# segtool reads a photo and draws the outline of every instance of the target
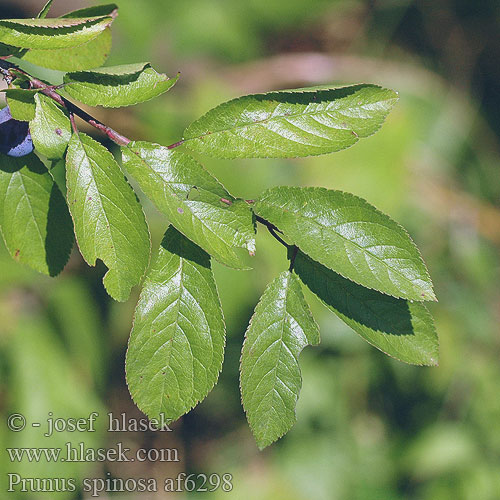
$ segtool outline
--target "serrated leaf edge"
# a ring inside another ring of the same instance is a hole
[[[242,96],[221,103],[213,108],[209,109],[206,113],[186,127],[184,134],[185,134],[189,127],[210,112],[224,105],[228,105],[243,98],[250,97],[258,97],[284,93],[295,94],[318,93],[316,92],[332,91],[350,87],[365,86],[391,91],[395,97],[379,100],[381,102],[393,100],[395,105],[399,98],[399,93],[391,89],[374,84],[361,83],[359,84],[336,87],[328,87],[320,89],[308,90],[306,88],[299,90],[290,89],[273,91],[266,93],[255,93]],[[314,156],[320,156],[326,154],[330,154],[347,149],[359,142],[360,136],[351,130],[356,139],[353,143],[341,147],[332,152],[313,152],[306,155],[286,156],[253,155],[250,157],[219,154],[215,157],[211,152],[203,151],[199,152],[213,158],[224,159],[249,158],[258,159],[271,159],[280,158],[295,159]],[[255,122],[250,122],[246,124],[218,130],[192,137],[187,138],[183,135],[183,141],[189,149],[190,140],[199,140],[212,134],[240,128],[242,129],[249,126],[267,122],[269,118],[267,119]],[[370,134],[362,136],[362,138],[370,137],[380,130],[387,117],[387,114]],[[303,113],[287,115],[287,118],[294,117],[303,116]]]
[[[299,361],[300,355],[306,347],[319,345],[320,341],[320,337],[318,334],[318,342],[315,344],[308,344],[300,351],[299,355],[296,359],[301,382],[301,386],[297,395],[296,403],[294,407],[294,421],[289,429],[285,430],[268,443],[264,445],[259,444],[255,435],[253,426],[252,426],[247,417],[247,422],[251,430],[258,447],[261,452],[264,449],[280,439],[292,429],[296,422],[296,407],[302,386],[302,374]],[[248,340],[247,333],[250,329],[257,311],[257,307],[261,302],[263,296],[267,288],[273,282],[271,281],[263,292],[256,306],[245,331],[244,338],[240,355],[239,366],[239,378],[240,400],[246,416],[247,412],[243,403],[241,380],[242,380],[241,374],[242,366],[243,349]],[[311,320],[315,325],[319,334],[320,331],[319,326],[312,314],[303,294],[302,286],[302,282],[299,278],[297,281],[300,288],[300,292],[304,301],[307,306],[307,311]],[[289,272],[288,280],[293,277],[291,271],[283,271],[279,276]],[[295,274],[297,278],[299,277]]]
[[[217,383],[221,372],[222,372],[225,355],[227,331],[226,323],[220,299],[220,296],[211,264],[209,269],[211,270],[215,289],[215,293],[221,315],[222,322],[224,330],[223,339],[223,355],[222,362],[213,383],[209,388],[204,398],[197,401],[185,411],[185,413],[176,419],[166,419],[165,422],[169,424],[178,420],[188,413],[206,399]],[[132,322],[132,326],[127,343],[127,346],[125,359],[127,359],[128,353],[130,346],[131,334],[134,329],[135,325],[137,304],[140,302],[144,292],[144,288],[148,278],[147,272],[134,311]],[[128,377],[127,363],[124,363],[125,375],[125,380],[129,393],[137,408],[150,419],[151,417],[142,410],[132,393],[129,386]],[[184,256],[179,258],[184,260]],[[156,257],[158,259],[158,251]],[[211,257],[208,253],[211,262]]]
[[[239,267],[229,265],[216,255],[211,254],[205,250],[212,257],[218,262],[232,269],[244,271],[253,269],[243,264],[233,248],[240,248],[244,250],[248,250],[248,247],[231,247],[214,232],[210,231],[213,234],[232,252],[234,259],[241,263]],[[130,143],[127,147],[130,151],[138,157],[140,161],[164,183],[163,179],[151,168],[137,152],[131,148],[137,143],[142,141],[135,141]],[[178,194],[172,191],[172,194],[196,219],[206,227],[202,220],[195,216],[195,214],[189,209],[191,208],[185,206],[183,199],[178,196]],[[192,241],[181,229],[173,224],[175,229],[188,239]],[[219,181],[198,162],[197,162],[201,168],[207,172],[225,189]],[[147,143],[162,148],[166,147],[155,143]],[[199,246],[197,242],[192,242]],[[190,155],[186,155],[191,157]]]
[[[363,198],[348,192],[340,190],[332,190],[324,187],[310,186],[308,187],[302,187],[302,189],[312,189],[324,191],[326,192],[333,191],[355,197],[361,200],[374,209],[377,214],[387,217],[406,235],[416,251],[425,272],[425,277],[428,281],[430,285],[430,294],[429,298],[425,298],[420,300],[407,298],[382,291],[376,288],[365,285],[338,271],[329,267],[326,263],[320,262],[321,264],[347,279],[365,288],[371,289],[392,297],[411,301],[420,302],[430,301],[437,302],[438,300],[434,293],[432,281],[428,270],[419,248],[414,242],[407,230],[402,225],[380,210]],[[290,187],[288,186],[276,186],[271,188],[266,189],[255,202],[256,203],[262,200],[263,196],[274,189],[278,189],[282,187]],[[302,249],[294,241],[294,245],[298,247],[302,252],[314,261],[316,260]],[[295,241],[290,236],[286,235],[290,240]],[[252,205],[252,208],[255,213],[254,205]],[[350,239],[346,241],[353,243]]]

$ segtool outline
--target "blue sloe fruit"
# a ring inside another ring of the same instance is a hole
[[[24,156],[32,152],[34,148],[29,130],[29,126],[28,122],[20,121],[13,119],[8,106],[0,110],[0,152],[7,155],[17,157]]]

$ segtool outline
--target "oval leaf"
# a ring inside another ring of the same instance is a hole
[[[61,49],[45,50],[29,50],[23,57],[23,59],[39,66],[51,69],[63,71],[74,71],[95,68],[101,66],[107,59],[111,49],[112,41],[111,28],[106,28],[103,32],[89,42],[78,46]]]
[[[46,4],[44,5],[42,9],[36,17],[36,18],[41,19],[45,19],[50,11],[53,0],[48,0]],[[26,53],[29,49],[24,48],[24,49],[19,50],[16,55],[16,57],[22,58]]]
[[[307,255],[352,281],[393,296],[416,300],[435,300],[432,284],[424,263],[417,248],[405,230],[398,224],[364,200],[349,193],[321,188],[277,187],[266,191],[253,207],[256,213],[272,223],[294,242]]]
[[[298,358],[301,351],[308,345],[315,345],[319,343],[319,329],[311,314],[302,292],[300,283],[296,276],[287,271],[280,274],[266,289],[254,313],[247,330],[241,356],[240,379],[242,400],[249,424],[260,449],[264,448],[285,434],[296,421],[295,408],[302,382]]]
[[[6,44],[29,49],[53,49],[73,47],[86,43],[93,39],[112,23],[113,19],[109,17],[92,17],[94,18],[56,19],[20,19],[0,20],[0,42]]]
[[[119,66],[99,68],[91,71],[83,71],[68,73],[64,76],[65,90],[70,96],[88,105],[93,106],[115,107],[132,105],[149,100],[169,90],[178,80],[179,75],[173,78],[169,78],[164,74],[157,73],[149,63],[141,63]]]
[[[398,97],[394,91],[371,85],[357,85],[337,89],[281,91],[246,96],[224,103],[213,109],[189,126],[184,133],[185,142],[191,149],[216,158],[256,158],[300,157],[335,152],[353,145],[362,137],[367,137],[377,131],[396,102]]]
[[[71,137],[71,129],[70,120],[63,111],[53,100],[46,96],[39,93],[34,98],[36,106],[35,115],[30,124],[30,133],[36,150],[51,159],[57,159],[63,157]]]
[[[426,307],[421,303],[398,299],[358,285],[334,272],[299,251],[294,259],[294,270],[303,282],[324,304],[357,333],[371,344],[390,356],[407,363],[419,365],[438,365],[438,339],[433,320]]]
[[[225,338],[224,320],[210,263],[210,256],[170,226],[165,234],[158,257],[148,274],[136,310],[126,360],[127,381],[132,397],[140,409],[151,418],[174,420],[187,412],[205,397],[215,384],[222,366]]]
[[[168,218],[177,229],[219,261],[231,267],[242,269],[246,267],[241,261],[235,250],[239,248],[244,248],[253,255],[255,251],[255,233],[251,209],[243,200],[235,200],[216,179],[191,157],[179,151],[174,151],[158,145],[145,142],[133,142],[122,148],[123,165],[139,184],[142,190]],[[228,205],[220,200],[227,200]]]
[[[8,250],[13,258],[28,265],[37,271],[53,276],[57,275],[65,266],[73,245],[73,230],[71,220],[65,200],[46,168],[36,155],[32,154],[19,158],[8,157],[0,154],[0,227]]]
[[[110,152],[103,146],[84,134],[74,133],[70,141],[66,157],[67,167],[67,199],[74,222],[77,241],[82,255],[89,265],[95,265],[96,259],[100,258],[109,269],[103,281],[108,292],[115,300],[122,301],[127,300],[132,287],[139,283],[145,272],[149,262],[150,248],[150,237],[144,214],[136,196]]]
[[[89,69],[99,67],[106,61],[111,49],[112,39],[110,26],[103,30],[104,31],[88,42],[78,46],[61,49],[45,50],[38,50],[34,49],[23,52],[22,58],[39,66],[62,71],[73,71]],[[71,12],[61,17],[62,19],[67,18],[82,18],[108,16],[114,19],[117,15],[117,11],[118,7],[114,4],[95,6],[81,9]]]

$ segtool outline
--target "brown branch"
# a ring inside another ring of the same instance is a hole
[[[126,146],[132,141],[101,122],[59,94],[54,89],[54,87],[48,86],[41,81],[30,76],[32,86],[40,89],[42,93],[51,98],[59,104],[67,109],[69,113],[77,116],[92,126],[104,133],[107,137],[120,146]]]
[[[78,133],[78,130],[75,121],[75,115],[72,113],[69,114],[70,120],[70,124],[71,122],[72,129],[74,133]]]
[[[59,94],[56,90],[59,86],[51,86],[31,75],[10,62],[0,60],[0,70],[4,78],[12,77],[11,71],[13,70],[25,76],[29,79],[31,87],[39,89],[42,93],[52,99],[60,105],[67,109],[69,113],[77,116],[92,126],[104,133],[107,137],[120,146],[126,146],[132,141],[101,122]]]
[[[167,149],[173,149],[183,144],[184,143],[184,139],[181,140],[168,146],[167,145]]]

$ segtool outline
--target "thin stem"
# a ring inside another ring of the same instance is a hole
[[[260,223],[265,226],[273,237],[280,243],[288,249],[291,246],[283,240],[277,233],[281,231],[275,226],[271,223],[265,219],[257,215],[255,215],[256,219],[256,221]]]
[[[36,88],[40,88],[42,93],[46,95],[66,108],[68,112],[77,116],[92,126],[104,133],[110,139],[117,144],[121,146],[126,146],[132,141],[101,122],[65,98],[61,96],[52,88],[46,86],[43,82],[33,77],[31,80],[32,85]]]
[[[184,139],[181,140],[168,146],[167,145],[167,149],[173,149],[183,144],[184,143]]]
[[[69,113],[70,121],[72,128],[73,131],[76,135],[78,132],[78,131],[75,120],[75,116],[73,113]]]
[[[10,70],[14,69],[18,72],[29,78],[31,87],[39,89],[45,95],[52,99],[60,105],[66,108],[69,113],[77,116],[89,124],[107,135],[107,137],[120,146],[126,146],[132,141],[101,122],[68,100],[56,92],[55,89],[61,86],[51,86],[36,78],[8,61],[0,60],[0,71],[10,84],[8,77],[12,82],[12,77]]]

